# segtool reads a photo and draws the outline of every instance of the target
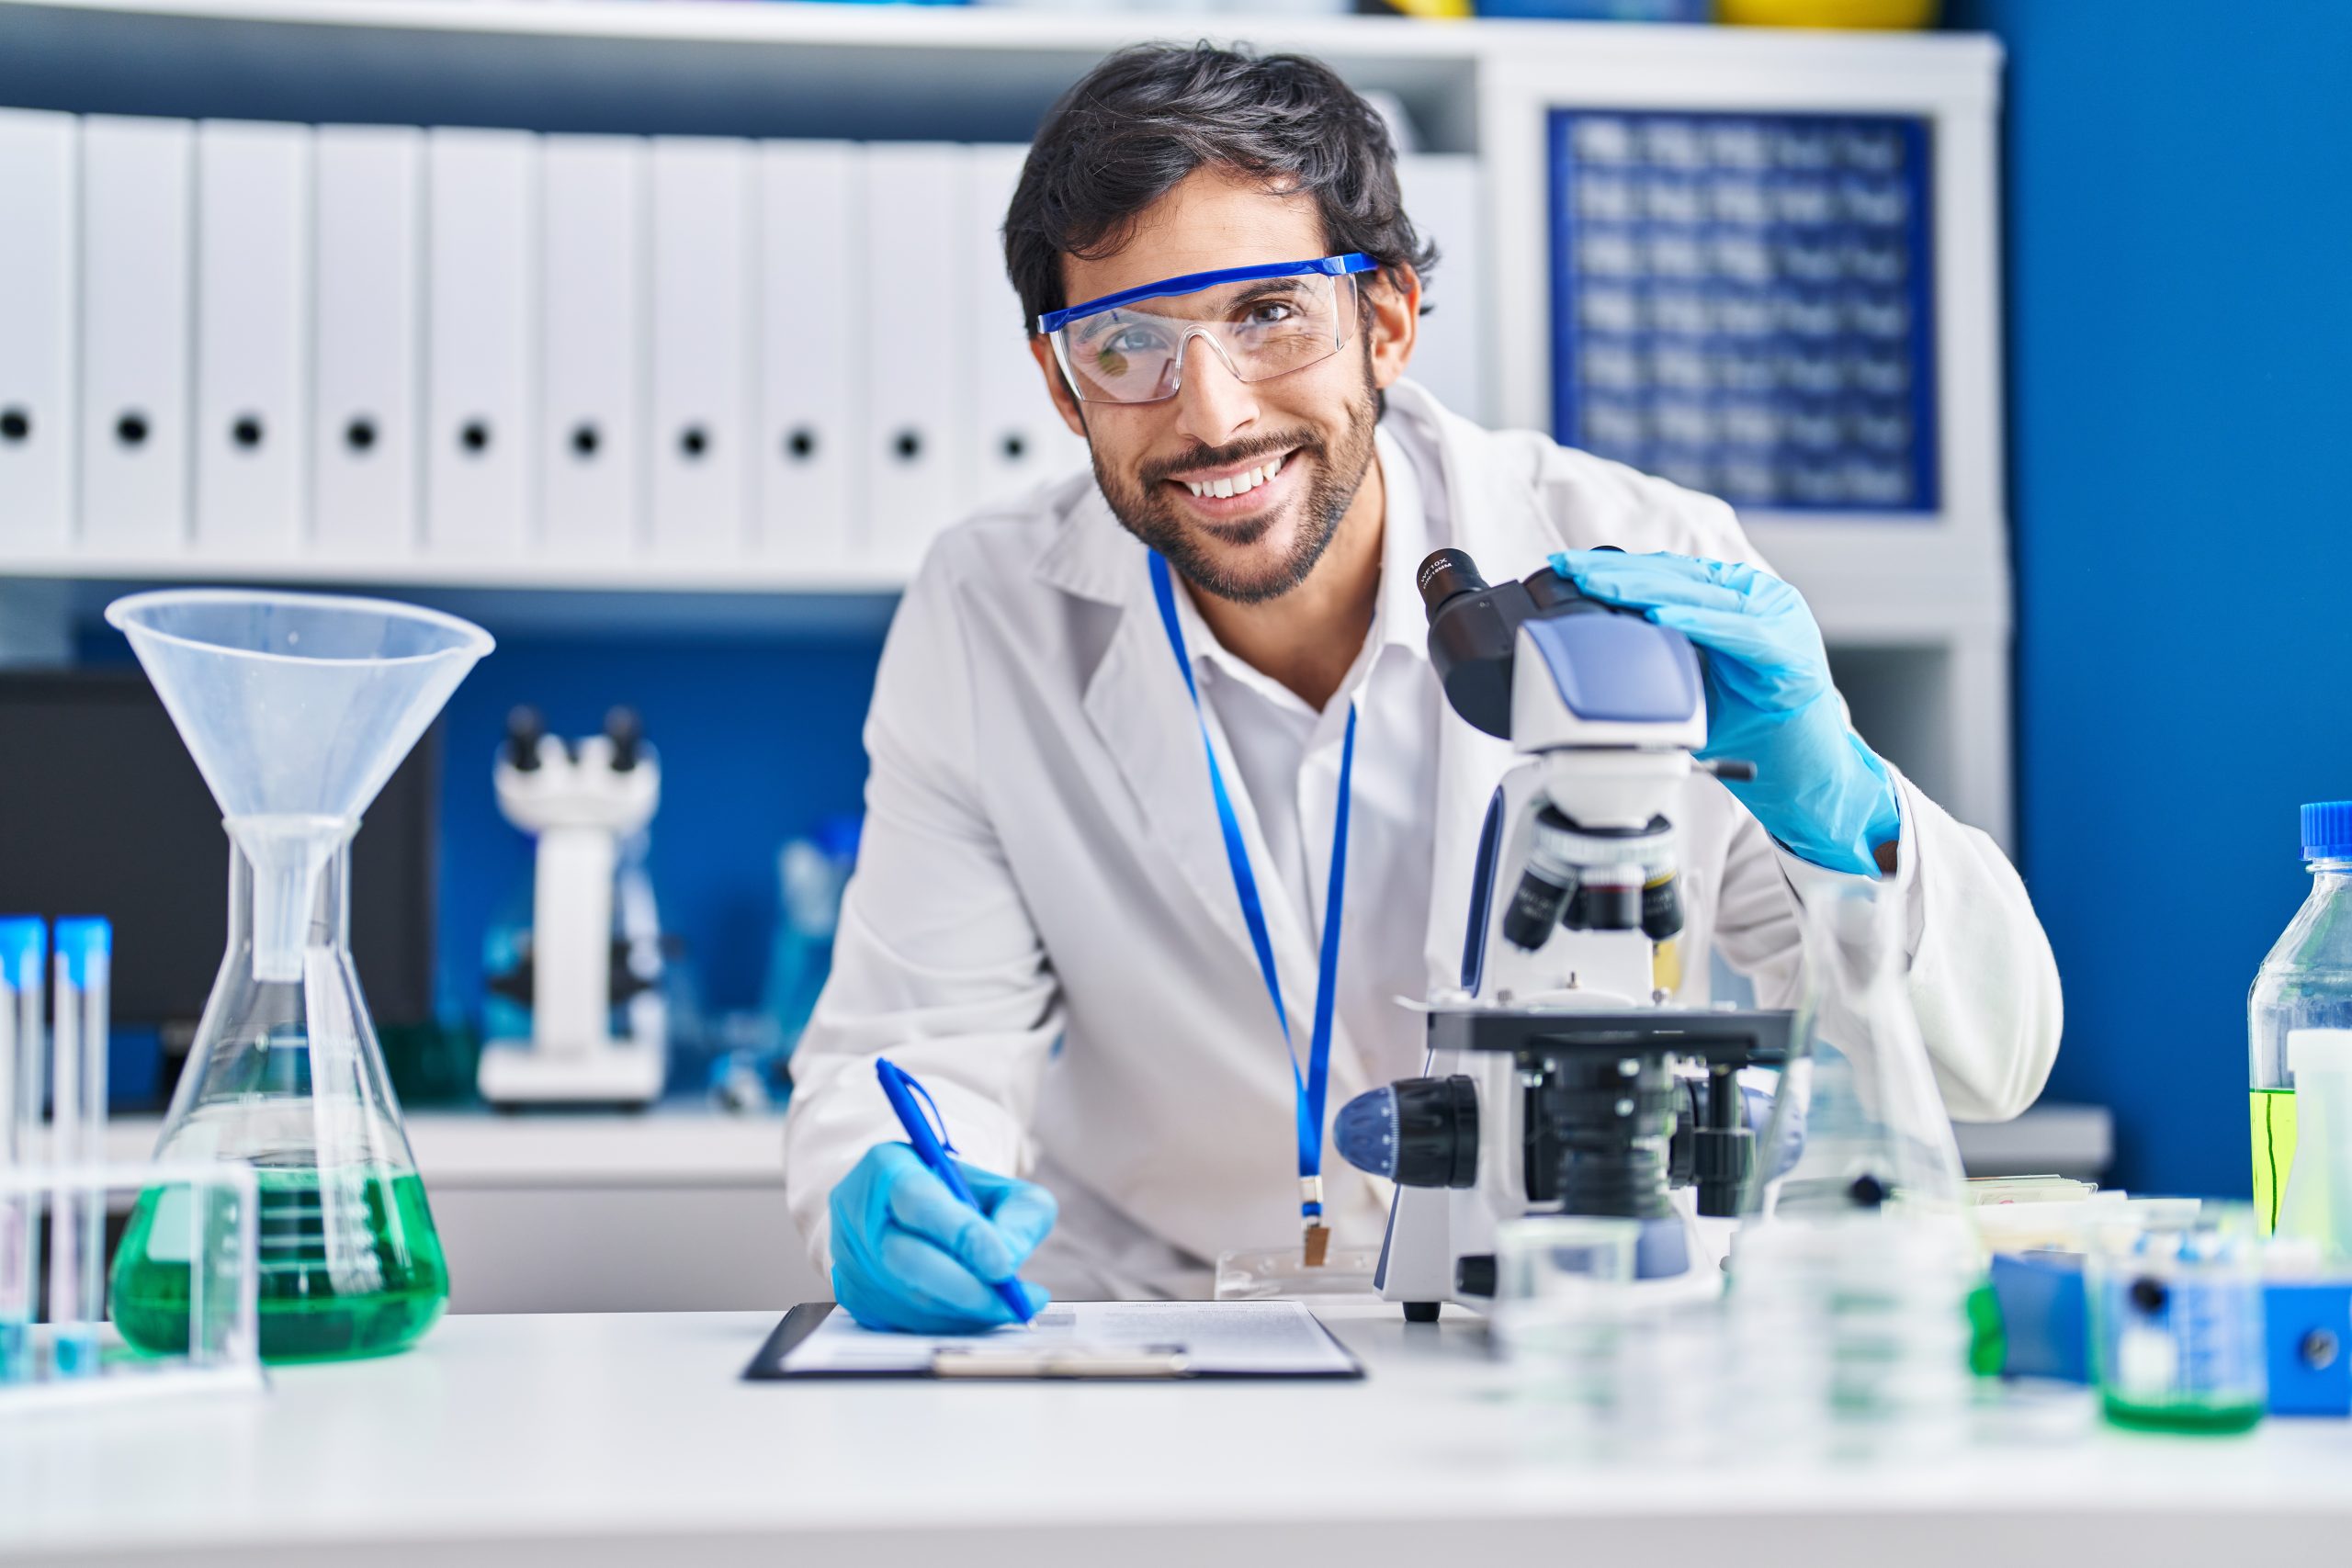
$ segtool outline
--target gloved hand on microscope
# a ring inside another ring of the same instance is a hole
[[[1891,872],[1901,823],[1895,787],[1883,762],[1853,730],[1831,679],[1820,629],[1800,592],[1787,583],[1748,564],[1713,561],[1664,553],[1634,555],[1609,549],[1555,553],[1550,564],[1587,595],[1641,613],[1653,623],[1680,631],[1707,654],[1708,739],[1701,759],[1736,758],[1755,764],[1755,778],[1724,782],[1771,835],[1797,855],[1825,868],[1859,874]]]

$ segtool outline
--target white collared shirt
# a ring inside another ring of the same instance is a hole
[[[1269,917],[1297,921],[1309,950],[1320,951],[1346,723],[1351,704],[1359,709],[1345,903],[1334,1027],[1336,1051],[1351,1042],[1378,1077],[1407,1077],[1419,1070],[1426,1030],[1420,1014],[1394,1005],[1397,997],[1419,998],[1427,988],[1424,954],[1432,871],[1430,803],[1435,791],[1435,734],[1443,697],[1426,653],[1426,621],[1416,583],[1419,563],[1440,544],[1425,508],[1420,464],[1431,460],[1383,426],[1374,436],[1385,498],[1380,585],[1366,642],[1323,712],[1223,647],[1197,612],[1189,588],[1180,597],[1180,619]],[[1285,994],[1295,1052],[1305,1066],[1316,998]]]

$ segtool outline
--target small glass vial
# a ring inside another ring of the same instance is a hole
[[[2116,1425],[2147,1429],[2222,1433],[2245,1430],[2260,1422],[2267,1399],[2260,1241],[2251,1214],[2233,1206],[2207,1205],[2199,1219],[2185,1228],[2148,1230],[2117,1238],[2092,1254],[2087,1277],[2096,1376],[2106,1416]]]

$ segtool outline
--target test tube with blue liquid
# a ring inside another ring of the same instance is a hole
[[[104,918],[61,919],[55,927],[52,1097],[55,1164],[65,1174],[52,1199],[50,1312],[53,1338],[52,1371],[62,1377],[95,1375],[99,1368],[100,1328],[104,1316],[106,1190],[90,1176],[103,1163],[107,1096],[107,1057],[111,931]]]
[[[44,1095],[43,973],[47,944],[46,927],[38,917],[0,918],[0,1172],[26,1173],[37,1161]],[[31,1334],[40,1269],[40,1199],[30,1188],[12,1188],[0,1194],[0,1385],[31,1380]]]

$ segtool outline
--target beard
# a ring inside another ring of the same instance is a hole
[[[1157,552],[1193,587],[1235,604],[1259,604],[1281,597],[1303,582],[1324,554],[1361,486],[1374,457],[1374,434],[1379,413],[1378,394],[1372,385],[1367,344],[1362,394],[1349,402],[1346,420],[1329,444],[1306,429],[1236,442],[1144,467],[1133,479],[1109,472],[1098,449],[1093,457],[1094,476],[1109,507],[1126,529]],[[1216,528],[1183,520],[1164,483],[1178,472],[1240,464],[1286,452],[1293,455],[1284,464],[1310,457],[1306,486],[1295,502],[1302,511],[1296,536],[1279,558],[1254,570],[1238,570],[1220,563],[1207,541],[1245,550],[1269,535],[1280,514],[1272,510]]]

